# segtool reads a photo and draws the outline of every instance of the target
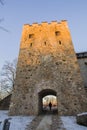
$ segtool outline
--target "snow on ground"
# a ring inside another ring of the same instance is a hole
[[[34,116],[8,116],[8,111],[0,111],[0,123],[1,121],[0,126],[0,130],[2,130],[4,121],[5,119],[12,118],[8,121],[12,122],[10,124],[10,129],[8,130],[25,130],[26,126],[30,124],[29,123],[36,117]],[[62,116],[61,119],[63,123],[64,127],[65,128],[67,129],[65,130],[87,130],[87,127],[79,125],[76,123],[76,117],[72,116]]]
[[[87,115],[87,112],[83,112],[83,113],[78,114],[78,116]]]
[[[29,123],[34,119],[34,116],[8,116],[8,111],[0,111],[0,123],[1,121],[0,126],[0,130],[2,130],[4,122],[5,119],[12,118],[8,121],[11,122],[10,125],[10,129],[8,130],[25,130],[26,126],[30,124]]]
[[[66,130],[87,130],[87,127],[80,125],[79,126],[76,122],[76,117],[74,116],[62,116],[61,119],[63,122],[64,128],[66,128]]]

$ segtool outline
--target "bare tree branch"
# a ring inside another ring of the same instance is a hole
[[[7,62],[9,61],[5,62],[5,63],[2,69],[2,73],[1,74],[2,78],[0,82],[1,87],[3,91],[7,91],[8,92],[12,91],[12,90],[14,87],[14,83],[16,75],[16,71],[17,59],[16,59],[14,60],[12,61],[14,62]]]
[[[10,31],[5,28],[1,26],[0,25],[0,29],[1,29],[6,32],[8,32]],[[4,18],[1,18],[0,21],[0,23],[4,21]]]
[[[3,20],[4,22],[4,18],[1,18],[0,20],[0,24]]]
[[[6,32],[10,32],[8,30],[1,26],[0,25],[0,29],[1,29]]]
[[[9,32],[7,29],[2,26],[0,26],[0,29],[6,32]],[[0,0],[0,4],[3,5],[4,5],[4,0]],[[0,23],[3,21],[5,20],[2,18],[0,18]]]
[[[4,5],[4,1],[2,0],[0,0],[0,2],[3,6]]]

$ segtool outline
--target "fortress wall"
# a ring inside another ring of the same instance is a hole
[[[39,113],[39,109],[40,109],[38,104],[41,104],[40,101],[39,93],[44,90],[51,90],[55,91],[57,95],[56,94],[58,101],[58,111],[60,115],[70,115],[78,113],[86,110],[87,102],[87,98],[86,98],[82,79],[80,74],[80,70],[74,49],[71,36],[70,33],[67,23],[68,22],[64,20],[59,23],[55,21],[50,23],[44,22],[40,24],[35,23],[31,25],[26,24],[23,28],[22,36],[20,45],[20,49],[17,68],[17,74],[15,82],[15,89],[14,89],[11,101],[10,110],[10,115],[20,115],[18,114],[27,115],[36,115]],[[49,92],[50,95],[50,91]]]

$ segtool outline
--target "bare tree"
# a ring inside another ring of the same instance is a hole
[[[16,71],[17,59],[15,59],[11,62],[6,61],[2,69],[1,78],[0,84],[1,84],[2,91],[4,91],[5,93],[5,91],[9,93],[10,92],[11,92],[14,87],[14,83],[16,74]]]

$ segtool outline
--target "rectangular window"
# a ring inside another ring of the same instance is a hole
[[[56,31],[55,34],[57,36],[59,36],[61,34],[60,31]]]
[[[34,36],[34,34],[29,34],[29,38],[33,38]]]

